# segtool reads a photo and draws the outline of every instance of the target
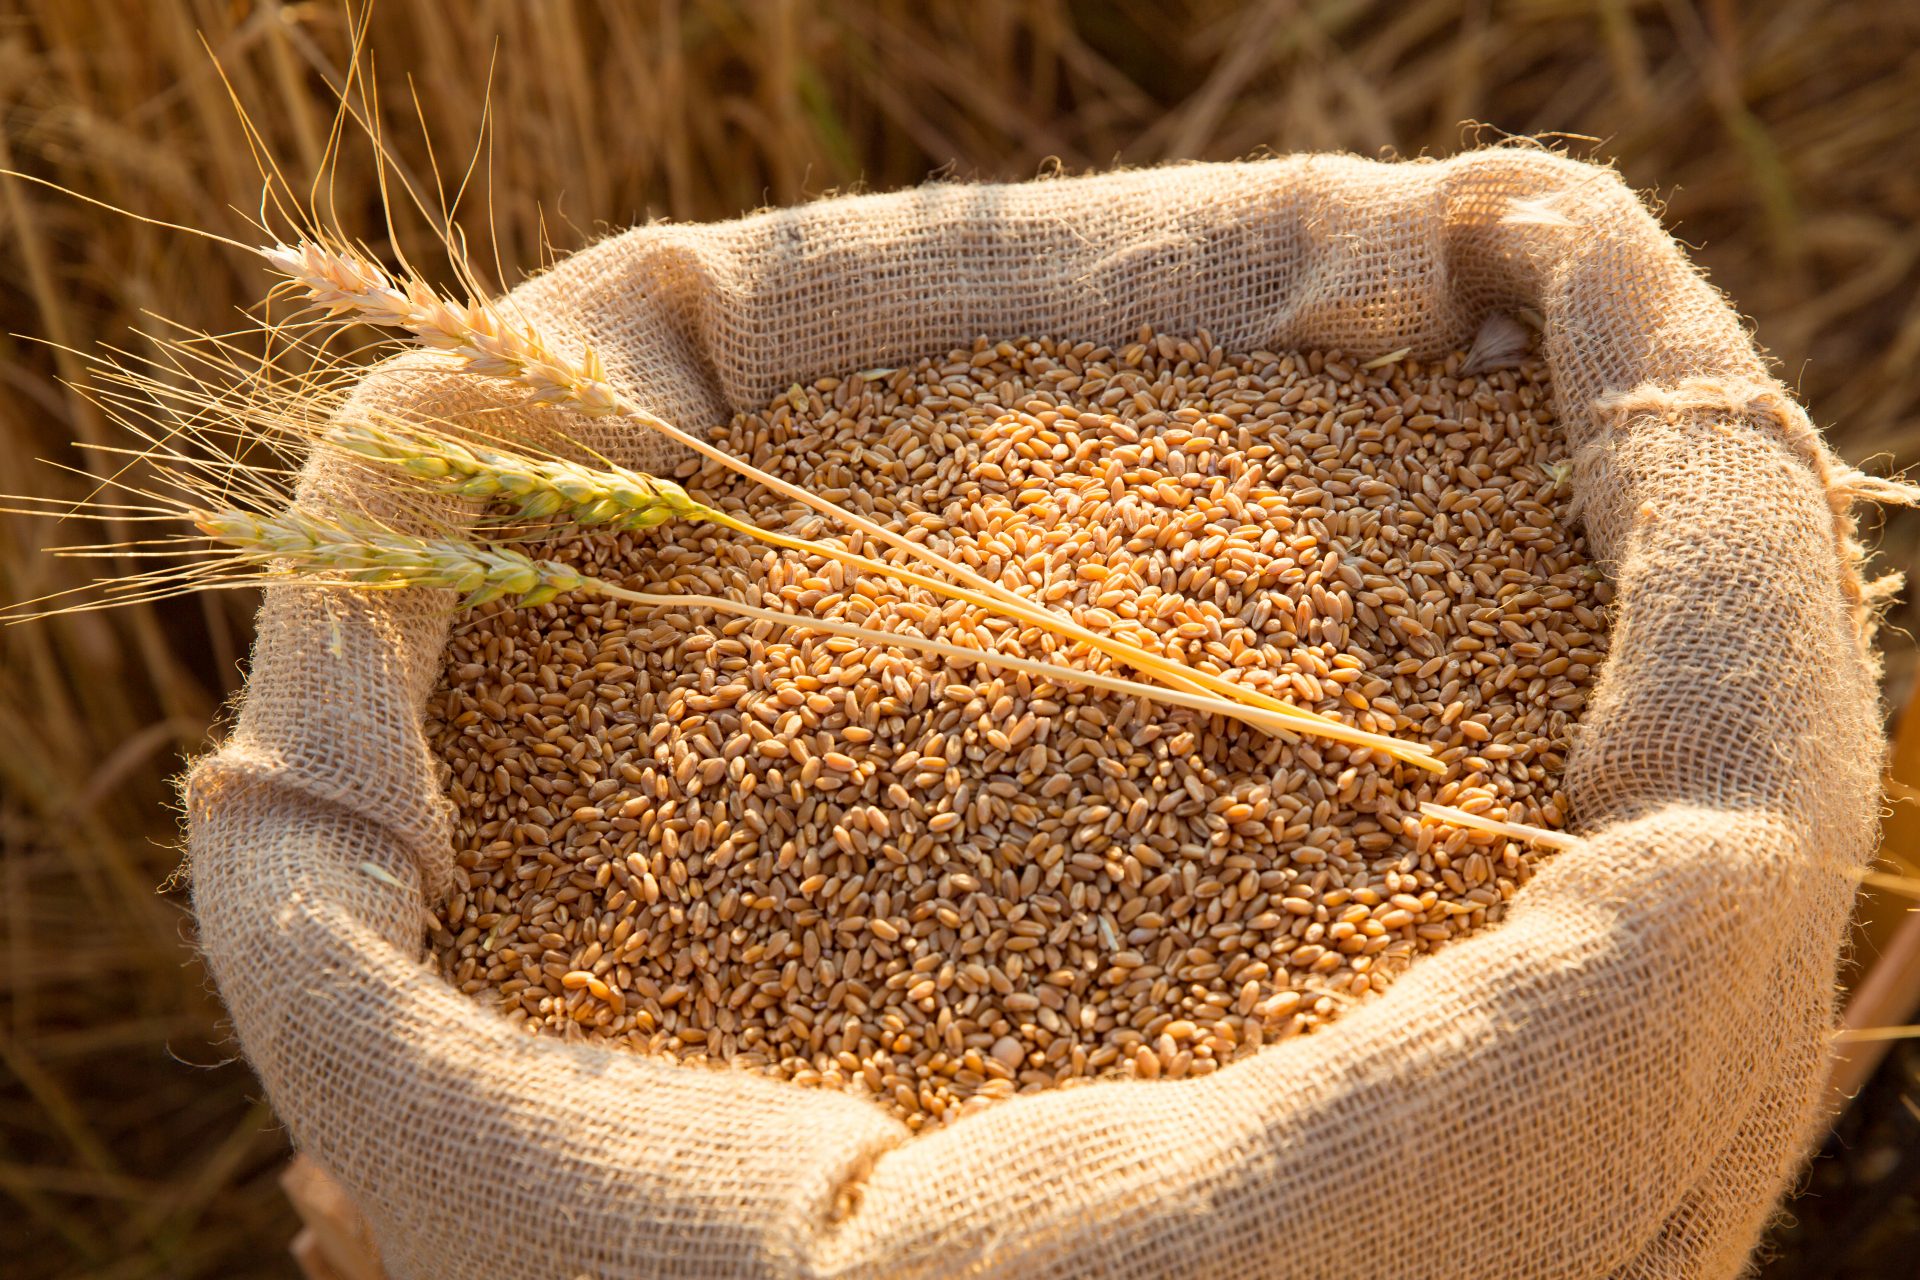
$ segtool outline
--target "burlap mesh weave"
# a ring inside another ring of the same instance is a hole
[[[516,291],[514,302],[564,346],[587,339],[642,404],[698,430],[805,377],[909,361],[988,333],[1128,341],[1139,326],[1212,334],[1225,348],[1443,352],[1467,342],[1490,309],[1536,309],[1594,554],[1617,578],[1612,654],[1568,767],[1582,847],[1557,857],[1518,895],[1505,922],[1429,957],[1324,1033],[1278,1043],[1205,1079],[1093,1086],[1018,1099],[923,1137],[853,1097],[521,1033],[445,984],[424,961],[423,895],[449,865],[450,833],[420,721],[449,627],[451,594],[270,591],[238,728],[189,782],[195,897],[204,946],[245,1050],[298,1144],[338,1177],[367,1213],[394,1277],[636,1276],[1373,1277],[1729,1276],[1740,1270],[1816,1127],[1838,952],[1856,872],[1871,847],[1881,741],[1847,506],[1866,482],[1837,464],[1757,355],[1736,317],[1613,173],[1528,149],[1499,149],[1432,164],[1307,157],[834,200],[713,226],[648,226],[597,244]],[[453,395],[443,380],[383,378],[366,393],[393,403]],[[653,441],[629,431],[597,441],[625,461],[648,458]],[[528,410],[526,431],[550,431],[552,410]]]

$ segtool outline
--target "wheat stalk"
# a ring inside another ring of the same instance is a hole
[[[53,596],[19,603],[0,615],[11,622],[168,597],[200,589],[291,583],[357,589],[439,588],[460,591],[462,610],[503,598],[524,609],[573,593],[590,594],[652,608],[704,608],[786,628],[815,631],[871,645],[920,651],[963,663],[983,663],[1063,686],[1078,685],[1207,713],[1229,715],[1270,734],[1302,730],[1292,719],[1219,699],[915,635],[779,611],[715,596],[635,591],[496,543],[409,534],[352,513],[324,517],[297,507],[268,512],[206,505],[97,476],[103,485],[127,489],[152,501],[140,505],[95,501],[68,504],[17,496],[3,512],[40,515],[113,514],[136,520],[186,520],[203,536],[175,535],[134,542],[60,548],[61,556],[160,556],[180,563],[74,590],[96,594],[81,603],[42,608]],[[224,466],[241,477],[244,489],[259,499],[292,473],[230,460]],[[162,464],[170,484],[191,495],[207,490],[204,479]],[[1369,748],[1371,735],[1329,721],[1327,733]]]
[[[516,383],[538,402],[567,405],[589,416],[624,418],[655,431],[761,485],[901,551],[930,568],[1022,611],[1022,617],[1044,612],[1059,619],[1068,634],[1175,687],[1194,692],[1208,692],[1285,716],[1302,709],[1206,671],[1186,667],[1124,640],[1095,632],[1069,617],[1038,608],[1018,594],[912,540],[765,471],[652,414],[613,385],[599,356],[588,346],[573,360],[558,354],[530,323],[508,319],[496,305],[477,296],[466,302],[446,298],[416,276],[397,277],[352,248],[309,238],[255,249],[307,303],[334,318],[348,318],[405,331],[426,348],[446,354],[474,372]],[[1422,765],[1438,771],[1437,761]]]
[[[1084,686],[1206,713],[1232,716],[1265,732],[1312,731],[1284,716],[1220,699],[924,637],[778,611],[718,597],[635,591],[496,543],[463,536],[421,536],[349,512],[325,517],[285,502],[297,468],[242,456],[256,445],[328,433],[304,415],[277,415],[255,406],[235,421],[223,398],[154,382],[120,365],[118,383],[147,397],[116,393],[97,402],[148,446],[143,448],[96,447],[98,451],[146,465],[153,476],[137,483],[124,468],[104,474],[80,472],[102,489],[118,490],[137,501],[65,501],[16,494],[0,512],[69,518],[76,515],[191,524],[199,533],[57,549],[60,556],[160,557],[162,566],[15,605],[0,614],[8,622],[164,598],[202,589],[292,582],[356,589],[439,588],[461,592],[461,609],[503,599],[525,609],[570,593],[592,594],[653,608],[703,607],[765,623],[1017,671],[1054,684]],[[337,427],[343,445],[356,439],[363,459],[392,463],[431,488],[481,497],[511,497],[532,513],[564,510],[641,528],[677,517],[732,519],[692,499],[677,484],[622,470],[601,471],[556,459],[534,459],[432,434],[430,450],[420,431],[348,433]],[[1401,745],[1336,722],[1320,722],[1323,735],[1370,749]],[[184,452],[187,441],[206,447],[204,452]]]
[[[830,559],[953,599],[998,616],[1034,624],[1073,641],[1083,640],[1060,614],[1022,600],[1017,604],[825,543],[774,532],[700,502],[677,484],[609,463],[602,468],[480,444],[416,423],[381,426],[363,420],[338,423],[325,434],[326,441],[356,457],[396,469],[430,492],[506,502],[522,520],[561,515],[578,524],[635,530],[651,528],[674,519],[705,520],[782,548]],[[1259,709],[1290,720],[1297,732],[1370,748],[1432,772],[1444,769],[1426,748],[1362,730],[1289,703]],[[1168,684],[1187,669],[1149,652],[1111,640],[1104,650],[1162,678]],[[1188,697],[1167,702],[1190,707],[1200,698],[1213,713],[1231,715],[1240,704],[1202,689],[1181,689]]]
[[[1423,801],[1418,807],[1422,815],[1442,823],[1563,851],[1578,847],[1579,838],[1568,833],[1530,825],[1493,819],[1455,807]]]

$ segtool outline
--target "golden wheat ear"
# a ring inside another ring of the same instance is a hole
[[[134,490],[151,503],[138,514],[145,519],[189,519],[235,507],[284,542],[291,531],[279,522],[303,460],[314,447],[328,447],[395,481],[396,497],[414,493],[474,499],[503,506],[522,527],[512,532],[492,523],[451,531],[448,540],[496,546],[528,532],[527,522],[562,519],[580,526],[640,530],[678,519],[709,521],[784,549],[827,559],[1085,644],[1161,682],[1124,686],[1163,705],[1231,717],[1264,729],[1285,720],[1290,731],[1375,751],[1432,772],[1444,767],[1425,749],[1275,700],[1223,697],[1174,661],[1118,638],[1087,632],[1065,615],[1010,593],[991,594],[835,546],[775,532],[699,501],[677,483],[610,463],[592,466],[508,442],[473,425],[365,411],[342,413],[362,370],[282,328],[267,326],[268,354],[248,350],[229,335],[189,333],[164,339],[146,356],[114,351],[88,356],[100,385],[79,388],[134,437],[136,447],[103,449],[121,461],[121,469],[93,480],[126,489],[125,474],[144,464],[166,491]],[[174,594],[210,585],[238,586],[281,578],[230,542],[214,571],[212,559],[87,586],[82,592],[102,604],[151,590]],[[430,564],[408,562],[420,585],[496,584],[504,569],[431,572]],[[139,554],[190,559],[199,543],[164,538]],[[344,579],[375,586],[383,566],[360,563]],[[391,278],[371,267],[356,277],[364,287],[389,287]],[[391,531],[368,523],[362,542],[391,546]],[[297,353],[299,369],[289,373],[278,361]],[[406,585],[397,570],[382,581]]]

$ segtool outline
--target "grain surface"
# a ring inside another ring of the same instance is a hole
[[[1271,1040],[1313,1029],[1435,947],[1494,920],[1529,875],[1536,851],[1419,819],[1423,799],[1551,828],[1565,824],[1558,774],[1605,645],[1606,582],[1584,558],[1541,366],[1463,377],[1461,359],[1364,367],[1337,352],[1225,354],[1209,342],[1148,335],[1119,350],[1048,340],[988,342],[907,368],[823,378],[719,429],[715,442],[1079,619],[1361,727],[1431,744],[1449,768],[1437,778],[1339,744],[1263,736],[1239,723],[737,620],[570,599],[521,611],[494,605],[456,632],[428,723],[458,815],[456,888],[430,920],[432,947],[446,978],[524,1026],[867,1093],[918,1129],[1018,1092],[1118,1074],[1168,1079],[1207,1073]],[[1084,645],[699,524],[675,523],[646,533],[573,537],[547,549],[558,559],[637,588],[700,592],[1130,675]],[[838,529],[708,464],[680,478],[713,505],[815,539]]]

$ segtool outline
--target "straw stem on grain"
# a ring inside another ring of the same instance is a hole
[[[1535,826],[1492,819],[1456,807],[1423,801],[1419,806],[1422,814],[1437,821],[1485,833],[1498,835],[1563,851],[1577,847],[1579,839],[1566,833]]]

